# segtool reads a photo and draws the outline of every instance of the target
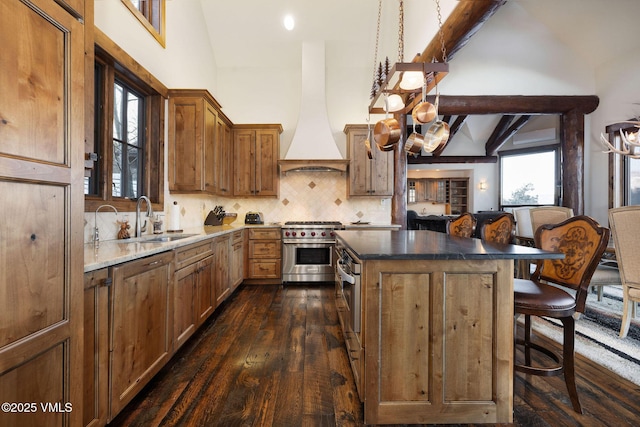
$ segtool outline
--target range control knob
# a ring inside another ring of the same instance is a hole
[[[317,234],[315,232],[311,232],[311,236],[315,236]]]
[[[297,233],[294,231],[290,234],[295,237]]]
[[[324,232],[321,232],[321,234],[323,237],[326,236],[326,232],[322,231]]]
[[[306,234],[304,231],[300,233],[301,236],[305,236]]]
[[[288,231],[286,231],[285,234],[285,236],[288,236],[286,237],[290,236],[291,233]]]

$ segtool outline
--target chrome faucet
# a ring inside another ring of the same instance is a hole
[[[141,237],[142,232],[146,231],[147,220],[145,220],[143,225],[141,227],[140,220],[140,206],[143,199],[147,205],[146,217],[153,218],[153,211],[151,203],[148,197],[144,196],[140,196],[137,201],[136,206],[136,214],[135,233],[135,237]]]
[[[108,204],[103,204],[105,205],[100,205],[96,210],[94,216],[94,234],[93,238],[94,244],[99,244],[99,229],[97,223],[97,214],[100,209],[104,207],[107,207],[113,209],[116,214],[117,217],[118,213],[117,209],[113,206]]]

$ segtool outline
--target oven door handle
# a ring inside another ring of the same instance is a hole
[[[353,285],[356,281],[355,277],[352,276],[345,271],[344,270],[340,262],[337,263],[337,268],[338,272],[341,277],[342,280],[347,282]]]

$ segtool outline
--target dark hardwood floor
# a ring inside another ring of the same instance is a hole
[[[348,361],[333,299],[333,288],[327,285],[275,286],[241,286],[214,314],[151,382],[123,411],[110,425],[119,426],[363,426],[363,415]],[[514,406],[514,426],[640,426],[640,387],[623,379],[578,355],[576,366],[578,388],[584,415],[579,415],[572,410],[562,377],[535,377],[516,374]]]

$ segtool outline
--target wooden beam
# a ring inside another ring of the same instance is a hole
[[[486,156],[492,156],[497,155],[498,150],[506,143],[506,140],[515,134],[528,122],[532,115],[523,115],[517,120],[507,129],[501,129],[497,135],[496,133],[497,127],[485,145]],[[500,122],[499,126],[504,124],[503,122],[506,117],[509,120],[504,122],[510,123],[513,117],[511,116],[503,116]]]
[[[408,164],[438,164],[461,163],[496,163],[498,158],[497,156],[441,156],[437,157],[433,156],[417,156],[419,157],[408,156],[407,161]]]
[[[553,95],[541,96],[525,96],[517,95],[495,96],[453,96],[439,95],[439,113],[446,115],[458,115],[467,114],[471,115],[494,114],[508,114],[512,115],[527,114],[561,114],[573,110],[582,114],[589,114],[596,110],[599,103],[599,98],[593,95],[581,96],[557,96]],[[428,95],[427,102],[435,103],[435,95]]]
[[[463,48],[471,38],[482,26],[502,5],[506,4],[506,0],[475,0],[471,1],[459,1],[457,5],[442,26],[442,30],[444,38],[447,58],[447,62],[451,60],[459,50]],[[414,58],[413,62],[431,62],[434,57],[439,62],[443,62],[440,36],[437,33],[421,54]]]
[[[455,135],[460,129],[466,120],[468,116],[467,115],[463,115],[457,117],[454,123],[450,127],[450,132],[449,137],[445,144],[433,151],[432,155],[436,157],[440,156],[444,150],[448,145]],[[451,120],[447,119],[446,121],[448,122]]]
[[[580,215],[584,213],[584,115],[575,111],[570,111],[561,116],[560,130],[562,165],[562,184],[561,205],[572,208],[575,215]]]

